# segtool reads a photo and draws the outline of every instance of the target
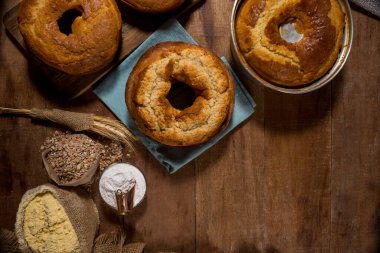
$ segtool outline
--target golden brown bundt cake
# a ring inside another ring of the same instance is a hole
[[[140,131],[158,142],[171,146],[190,146],[200,144],[208,141],[224,130],[230,120],[234,105],[234,85],[231,75],[222,61],[216,56],[202,47],[182,42],[165,42],[156,45],[145,53],[137,63],[128,80],[126,92],[126,104],[131,115]],[[173,107],[167,97],[172,85],[178,82],[184,83],[193,89],[197,95],[191,106],[181,110]]]
[[[110,63],[114,57],[119,45],[121,30],[121,16],[117,6],[114,0],[47,0],[43,1],[35,0],[24,0],[21,4],[18,20],[20,31],[24,38],[28,49],[41,60],[48,65],[65,73],[72,75],[82,75],[92,73],[101,69]]]
[[[285,86],[300,86],[313,82],[325,74],[333,65],[337,59],[340,50],[342,46],[342,38],[344,31],[344,14],[337,0],[245,0],[239,10],[236,22],[236,35],[239,47],[247,63],[259,74],[268,81]],[[298,41],[290,42],[282,38],[280,26],[290,23],[302,38]]]

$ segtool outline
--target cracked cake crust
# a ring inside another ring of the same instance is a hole
[[[72,75],[82,75],[96,72],[109,64],[113,59],[117,51],[119,44],[121,32],[121,16],[115,1],[113,0],[47,0],[43,1],[35,0],[25,0],[21,3],[18,21],[20,31],[24,38],[28,49],[41,60],[48,65],[62,72]],[[76,18],[71,26],[72,30],[71,34],[67,35],[61,32],[59,28],[58,21],[64,13],[69,10],[76,10],[83,14]]]
[[[323,76],[333,65],[337,59],[341,48],[344,29],[344,14],[337,0],[246,0],[240,8],[236,22],[236,35],[240,50],[248,64],[259,74],[268,81],[285,86],[301,86],[312,82]],[[279,26],[287,22],[294,23],[296,30],[303,33],[303,38],[294,44],[282,39],[279,32]]]
[[[231,118],[234,105],[234,82],[227,68],[219,58],[207,50],[199,46],[181,42],[165,42],[158,44],[147,51],[140,59],[134,68],[127,82],[126,95],[126,104],[131,115],[140,131],[151,138],[165,145],[181,147],[197,145],[209,141],[226,128]],[[198,95],[191,106],[182,110],[178,110],[172,106],[167,98],[171,85],[176,82],[181,82],[191,87]]]

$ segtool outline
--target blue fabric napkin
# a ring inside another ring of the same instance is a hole
[[[162,145],[150,139],[139,132],[128,112],[125,102],[125,93],[126,83],[131,72],[134,66],[144,52],[153,46],[160,42],[169,41],[182,41],[197,44],[193,39],[180,24],[177,20],[171,19],[159,28],[128,57],[105,78],[94,90],[95,93],[108,107],[141,141],[157,160],[172,174],[207,150],[246,119],[253,114],[256,104],[231,68],[226,59],[222,57],[223,61],[229,69],[235,80],[235,107],[230,124],[222,133],[211,141],[203,145],[190,148],[173,148]]]

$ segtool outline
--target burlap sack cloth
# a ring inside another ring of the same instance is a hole
[[[0,229],[0,252],[13,253],[19,253],[20,251],[18,245],[18,241],[16,236],[14,232],[6,229]]]
[[[31,113],[39,116],[39,119],[49,120],[58,124],[66,126],[77,132],[88,130],[94,125],[94,115],[92,114],[83,113],[69,112],[57,109],[47,110],[32,108]]]
[[[126,237],[125,233],[124,233],[120,231],[117,232],[99,235],[95,242],[94,247],[94,253],[140,253],[144,252],[145,244],[143,243],[137,243],[125,244],[125,241]]]
[[[62,186],[77,186],[84,185],[92,183],[96,172],[99,166],[100,158],[100,147],[98,147],[96,151],[96,159],[90,167],[87,172],[84,173],[79,179],[73,180],[69,182],[62,182],[55,171],[51,166],[47,158],[47,156],[51,149],[47,149],[42,152],[42,158],[44,165],[45,168],[49,176],[57,185]],[[83,134],[75,134],[71,136],[73,136],[78,135],[76,136],[80,136]]]
[[[94,239],[98,232],[99,224],[99,214],[94,202],[86,192],[80,189],[62,189],[50,184],[46,184],[30,190],[26,192],[22,198],[16,217],[15,231],[19,243],[19,247],[22,252],[32,252],[29,247],[27,242],[24,237],[23,226],[24,228],[24,218],[25,208],[36,195],[48,192],[52,193],[54,196],[60,203],[65,210],[75,231],[79,241],[80,247],[82,253],[90,253],[92,250]]]
[[[94,123],[94,114],[82,113],[70,112],[57,109],[47,110],[33,108],[31,111],[32,114],[37,115],[39,119],[48,120],[56,123],[62,125],[66,126],[75,131],[78,132],[89,130],[93,127]],[[42,154],[42,158],[46,169],[49,176],[52,180],[60,186],[76,186],[83,185],[91,183],[94,175],[99,165],[100,155],[100,149],[99,149],[96,162],[90,168],[80,179],[69,182],[64,183],[60,181],[56,173],[50,166],[46,158],[49,150],[45,150]]]

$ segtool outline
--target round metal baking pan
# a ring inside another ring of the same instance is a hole
[[[237,66],[245,76],[249,80],[253,83],[258,83],[264,86],[277,91],[290,94],[304,94],[319,89],[331,81],[340,71],[343,67],[348,57],[351,50],[353,37],[353,22],[351,9],[347,0],[338,0],[345,15],[345,26],[342,44],[343,44],[338,58],[332,68],[321,78],[307,85],[296,87],[286,87],[269,82],[260,76],[254,69],[249,66],[239,48],[237,41],[235,28],[236,16],[240,7],[244,0],[236,0],[233,7],[231,18],[231,47],[232,55]]]

